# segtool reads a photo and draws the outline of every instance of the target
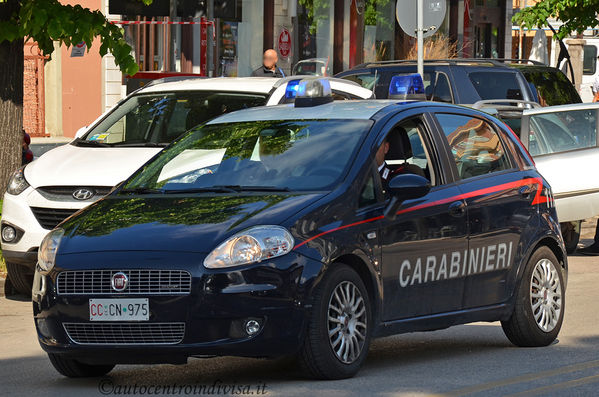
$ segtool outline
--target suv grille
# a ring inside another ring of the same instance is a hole
[[[188,271],[174,270],[99,270],[65,271],[58,274],[57,281],[57,292],[60,295],[91,294],[99,295],[106,294],[151,294],[174,295],[189,294],[191,291],[191,275]],[[124,273],[128,279],[127,287],[124,291],[118,292],[112,289],[111,283],[112,275],[119,272]]]
[[[84,189],[89,191],[93,194],[85,201],[94,201],[110,193],[112,187],[104,186],[92,186],[88,187],[74,186],[45,186],[37,188],[37,191],[46,198],[53,201],[72,201],[76,202],[81,200],[75,199],[73,195],[77,190]]]
[[[185,323],[74,323],[63,323],[63,326],[68,336],[74,343],[81,344],[99,344],[112,345],[116,344],[141,345],[174,344],[180,343],[184,337],[185,329]]]
[[[75,209],[61,209],[49,208],[31,207],[32,212],[39,223],[43,228],[49,230],[53,229],[61,222],[79,210]]]

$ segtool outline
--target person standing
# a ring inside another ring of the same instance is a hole
[[[33,153],[30,149],[29,146],[31,142],[31,139],[28,133],[23,129],[23,133],[22,154],[22,165],[28,164],[28,163],[32,162],[34,157]]]
[[[592,82],[591,88],[593,95],[593,102],[599,102],[599,75],[597,75],[594,79],[593,84]]]
[[[269,49],[264,52],[263,57],[263,65],[257,69],[252,72],[252,77],[275,77],[280,78],[285,77],[283,70],[277,66],[278,58],[276,51],[273,49]]]

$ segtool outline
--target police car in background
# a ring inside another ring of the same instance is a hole
[[[32,278],[39,245],[44,236],[60,222],[78,210],[101,198],[172,141],[190,128],[226,112],[250,107],[292,102],[300,80],[306,76],[292,76],[284,79],[262,78],[168,78],[153,82],[133,93],[87,128],[81,129],[72,143],[51,150],[29,165],[18,170],[11,179],[3,201],[1,229],[1,245],[11,281],[20,292],[30,294]],[[365,99],[373,96],[370,91],[352,82],[331,78],[330,83],[335,99]]]
[[[295,354],[303,368],[315,378],[336,379],[354,376],[364,361],[372,338],[404,332],[432,330],[474,321],[500,321],[508,339],[518,346],[547,346],[558,336],[564,316],[567,260],[549,185],[536,170],[530,156],[505,125],[486,113],[453,105],[404,100],[332,101],[328,82],[314,79],[299,84],[295,104],[249,109],[224,115],[188,132],[116,188],[112,193],[66,220],[46,236],[40,248],[33,289],[34,318],[39,341],[57,371],[68,377],[100,376],[120,363],[185,363],[190,356],[223,355],[266,357]],[[394,95],[418,92],[423,83],[415,77],[400,76],[391,89]],[[383,185],[375,155],[388,142],[386,162],[395,176]]]

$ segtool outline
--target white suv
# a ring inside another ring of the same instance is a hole
[[[181,134],[199,124],[227,112],[250,107],[293,102],[300,79],[307,76],[281,78],[236,78],[188,79],[174,78],[155,81],[131,94],[89,126],[81,129],[72,143],[52,149],[35,161],[17,171],[12,177],[4,197],[0,227],[2,251],[13,286],[23,294],[31,291],[32,273],[37,260],[37,251],[42,238],[67,217],[101,198]],[[350,81],[330,78],[330,85],[335,99],[366,99],[372,97],[372,92]]]

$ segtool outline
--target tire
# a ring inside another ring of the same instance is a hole
[[[372,315],[368,294],[363,282],[357,273],[347,265],[341,264],[336,264],[328,270],[313,296],[312,305],[306,336],[299,353],[299,362],[301,367],[309,376],[319,379],[342,379],[354,376],[360,368],[367,355],[370,343],[372,327]],[[329,339],[329,330],[334,332]],[[355,303],[347,305],[347,301]]]
[[[9,263],[7,262],[6,264],[8,276],[13,286],[18,292],[27,296],[31,296],[32,291],[33,279],[33,275],[29,273],[29,269],[25,266],[17,264]]]
[[[91,365],[82,363],[74,359],[66,358],[56,354],[48,353],[49,358],[52,364],[57,371],[64,376],[72,378],[95,377],[99,377],[105,375],[113,369],[116,365]]]
[[[561,228],[562,235],[564,239],[565,246],[567,254],[571,255],[575,253],[577,249],[578,244],[580,237],[581,221],[576,221],[572,222],[565,222],[560,224]]]
[[[537,347],[549,345],[556,339],[563,321],[565,306],[565,288],[562,267],[553,253],[548,247],[543,246],[537,249],[528,261],[521,281],[516,294],[516,299],[513,313],[507,321],[502,321],[502,327],[509,340],[515,345],[522,347]]]

